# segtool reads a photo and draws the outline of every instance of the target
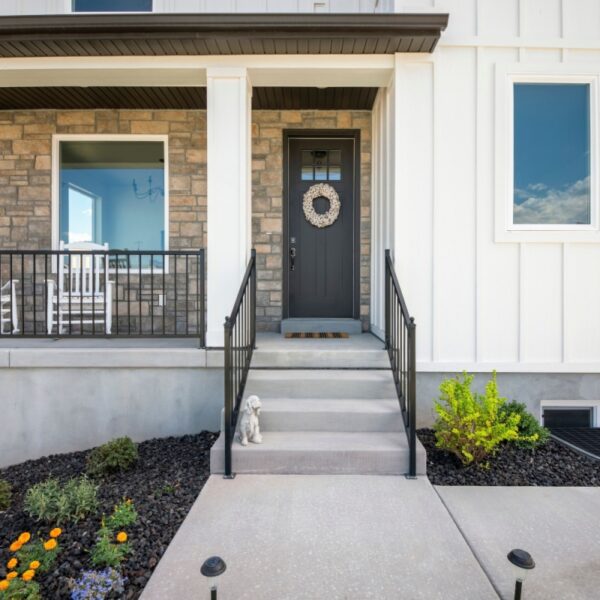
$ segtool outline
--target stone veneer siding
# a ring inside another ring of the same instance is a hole
[[[371,173],[371,111],[320,111],[312,110],[292,111],[261,110],[252,112],[252,161],[253,243],[257,253],[257,327],[261,330],[278,331],[282,315],[282,255],[283,135],[283,129],[361,129],[361,173],[360,196],[361,216],[360,239],[360,314],[364,331],[369,328],[370,276],[370,259]]]
[[[42,111],[0,111],[0,249],[46,249],[51,247],[51,155],[53,134],[169,134],[169,163],[170,249],[198,249],[206,244],[206,111],[160,110],[156,111],[134,110],[103,110],[69,111],[46,110]]]

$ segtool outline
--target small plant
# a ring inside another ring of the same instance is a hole
[[[87,460],[87,472],[94,477],[126,470],[131,468],[138,461],[138,456],[137,445],[128,437],[121,437],[113,440],[91,451]]]
[[[21,548],[16,552],[15,557],[22,569],[31,569],[36,572],[45,572],[49,571],[55,562],[60,548],[58,541],[58,537],[62,534],[62,530],[58,528],[54,528],[50,532],[48,539],[42,539],[29,543],[23,544]]]
[[[99,567],[118,567],[130,551],[129,545],[127,542],[127,536],[123,531],[116,534],[108,527],[107,527],[103,519],[102,525],[97,534],[97,540],[95,545],[91,552],[91,561],[94,566]]]
[[[0,511],[5,511],[10,507],[12,492],[12,488],[10,484],[4,479],[0,479]]]
[[[30,580],[28,581],[21,578],[15,578],[11,580],[0,580],[0,600],[41,600],[40,586],[37,582]]]
[[[516,414],[520,416],[518,427],[518,437],[515,441],[516,445],[523,448],[534,449],[542,446],[546,444],[550,437],[550,432],[547,428],[542,426],[532,414],[527,409],[526,404],[513,401],[506,404],[501,408],[501,412],[505,415],[511,415]]]
[[[127,499],[116,505],[115,506],[112,514],[106,521],[107,527],[113,531],[122,529],[136,523],[138,518],[138,515],[134,505],[131,500]]]
[[[501,409],[507,400],[499,396],[495,371],[491,380],[487,383],[485,395],[480,395],[471,391],[471,386],[474,376],[463,372],[462,380],[458,377],[445,380],[440,386],[441,398],[434,404],[438,417],[434,427],[438,448],[452,453],[457,456],[464,465],[480,462],[495,451],[501,442],[518,440],[519,435],[518,428],[521,415],[504,413]]]
[[[158,498],[167,495],[171,495],[175,493],[178,486],[171,484],[166,484],[161,487],[156,489],[153,494],[155,498]]]
[[[60,524],[66,522],[77,522],[96,510],[98,505],[97,496],[98,486],[94,485],[87,477],[83,476],[78,478],[73,478],[63,485],[57,480],[52,478],[31,487],[26,493],[24,503],[25,512],[39,521],[54,522]]]
[[[123,594],[126,580],[118,571],[110,567],[101,571],[85,570],[77,580],[71,580],[70,584],[71,592],[71,600],[103,600],[109,594]]]

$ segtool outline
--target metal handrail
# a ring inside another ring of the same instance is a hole
[[[130,250],[108,249],[14,250],[0,249],[0,286],[10,282],[18,282],[8,307],[2,306],[3,310],[14,315],[11,323],[0,330],[0,335],[15,337],[186,337],[197,338],[200,347],[205,347],[205,250]]]
[[[409,446],[409,466],[408,477],[412,478],[416,477],[416,325],[409,312],[397,278],[390,250],[385,250],[385,343],[389,358]]]
[[[253,249],[232,310],[229,316],[224,320],[224,426],[225,478],[234,478],[232,462],[232,445],[241,403],[256,342],[256,253]]]

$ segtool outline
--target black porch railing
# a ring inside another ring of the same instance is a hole
[[[398,282],[390,252],[386,249],[385,254],[385,343],[390,361],[409,446],[409,477],[416,477],[416,326],[414,320],[409,313],[400,287]]]
[[[239,411],[247,379],[256,339],[256,252],[252,250],[250,259],[231,313],[225,320],[224,331],[224,423],[225,478],[234,478],[232,462],[232,444],[235,433]]]
[[[46,337],[51,338],[74,337],[185,337],[198,338],[201,347],[205,347],[205,271],[204,250],[190,251],[132,251],[106,250],[0,250],[0,338]]]

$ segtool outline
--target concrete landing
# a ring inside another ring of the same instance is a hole
[[[302,332],[317,333],[336,332],[352,334],[360,334],[362,330],[362,324],[360,320],[348,318],[291,318],[282,320],[281,325],[281,330],[282,334],[290,332]]]
[[[514,579],[506,554],[513,548],[526,549],[533,557],[537,565],[526,579],[523,590],[523,598],[529,600],[594,600],[600,597],[600,488],[516,487],[436,487],[437,490],[503,599],[513,599]]]
[[[495,593],[427,479],[409,481],[402,477],[356,476],[315,476],[239,475],[232,482],[217,476],[211,477],[163,557],[142,595],[142,600],[193,599],[208,597],[205,580],[200,574],[200,565],[208,557],[217,553],[227,562],[227,569],[219,586],[219,598],[226,600],[338,600],[346,599],[409,600],[498,599]]]

